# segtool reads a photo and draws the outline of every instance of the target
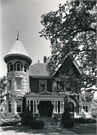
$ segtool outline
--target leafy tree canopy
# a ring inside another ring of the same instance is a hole
[[[4,96],[5,88],[7,85],[7,81],[6,76],[2,76],[4,77],[0,78],[0,102],[3,102],[4,100]]]
[[[96,5],[96,1],[94,0],[90,0],[92,1],[74,1],[68,2],[68,1],[63,5],[59,4],[59,9],[55,11],[52,11],[46,14],[43,14],[41,18],[42,18],[41,23],[43,25],[43,29],[40,32],[40,36],[50,40],[51,44],[51,56],[50,60],[48,64],[48,70],[49,70],[51,74],[55,72],[59,65],[63,63],[65,57],[68,53],[72,53],[73,57],[77,60],[79,61],[81,69],[83,72],[82,77],[84,77],[84,81],[86,81],[86,86],[90,86],[94,84],[93,83],[95,84],[96,66],[96,12],[97,14]]]
[[[4,77],[0,78],[0,93],[2,93],[5,89],[5,88],[7,85],[7,81],[6,76],[2,76]]]

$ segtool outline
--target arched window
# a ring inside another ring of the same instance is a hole
[[[28,71],[27,70],[27,66],[25,64],[24,68],[24,72]]]
[[[24,66],[24,72],[27,72],[28,68],[28,65],[26,63]]]
[[[11,102],[9,100],[8,107],[10,113],[11,111]]]
[[[21,71],[21,67],[20,63],[17,63],[17,71]]]
[[[13,71],[13,67],[12,63],[9,63],[8,66],[8,72]]]
[[[15,71],[22,71],[22,64],[20,62],[16,62],[14,66]]]

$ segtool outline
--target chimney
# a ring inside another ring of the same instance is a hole
[[[47,63],[47,58],[48,57],[44,56],[44,63]]]

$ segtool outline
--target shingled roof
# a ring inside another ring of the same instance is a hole
[[[22,54],[29,57],[29,56],[21,41],[17,40],[15,42],[8,53],[9,54]]]
[[[8,53],[4,58],[5,62],[6,62],[14,57],[22,57],[26,59],[29,63],[30,65],[32,61],[32,60],[28,54],[21,41],[18,40],[17,39]]]
[[[46,63],[37,63],[35,64],[30,66],[29,71],[29,76],[36,77],[50,77],[49,73],[46,68],[47,63],[46,65]]]

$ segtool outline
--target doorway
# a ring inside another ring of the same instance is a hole
[[[38,106],[39,112],[41,117],[51,117],[52,116],[53,106],[51,101],[40,101],[39,105]]]

